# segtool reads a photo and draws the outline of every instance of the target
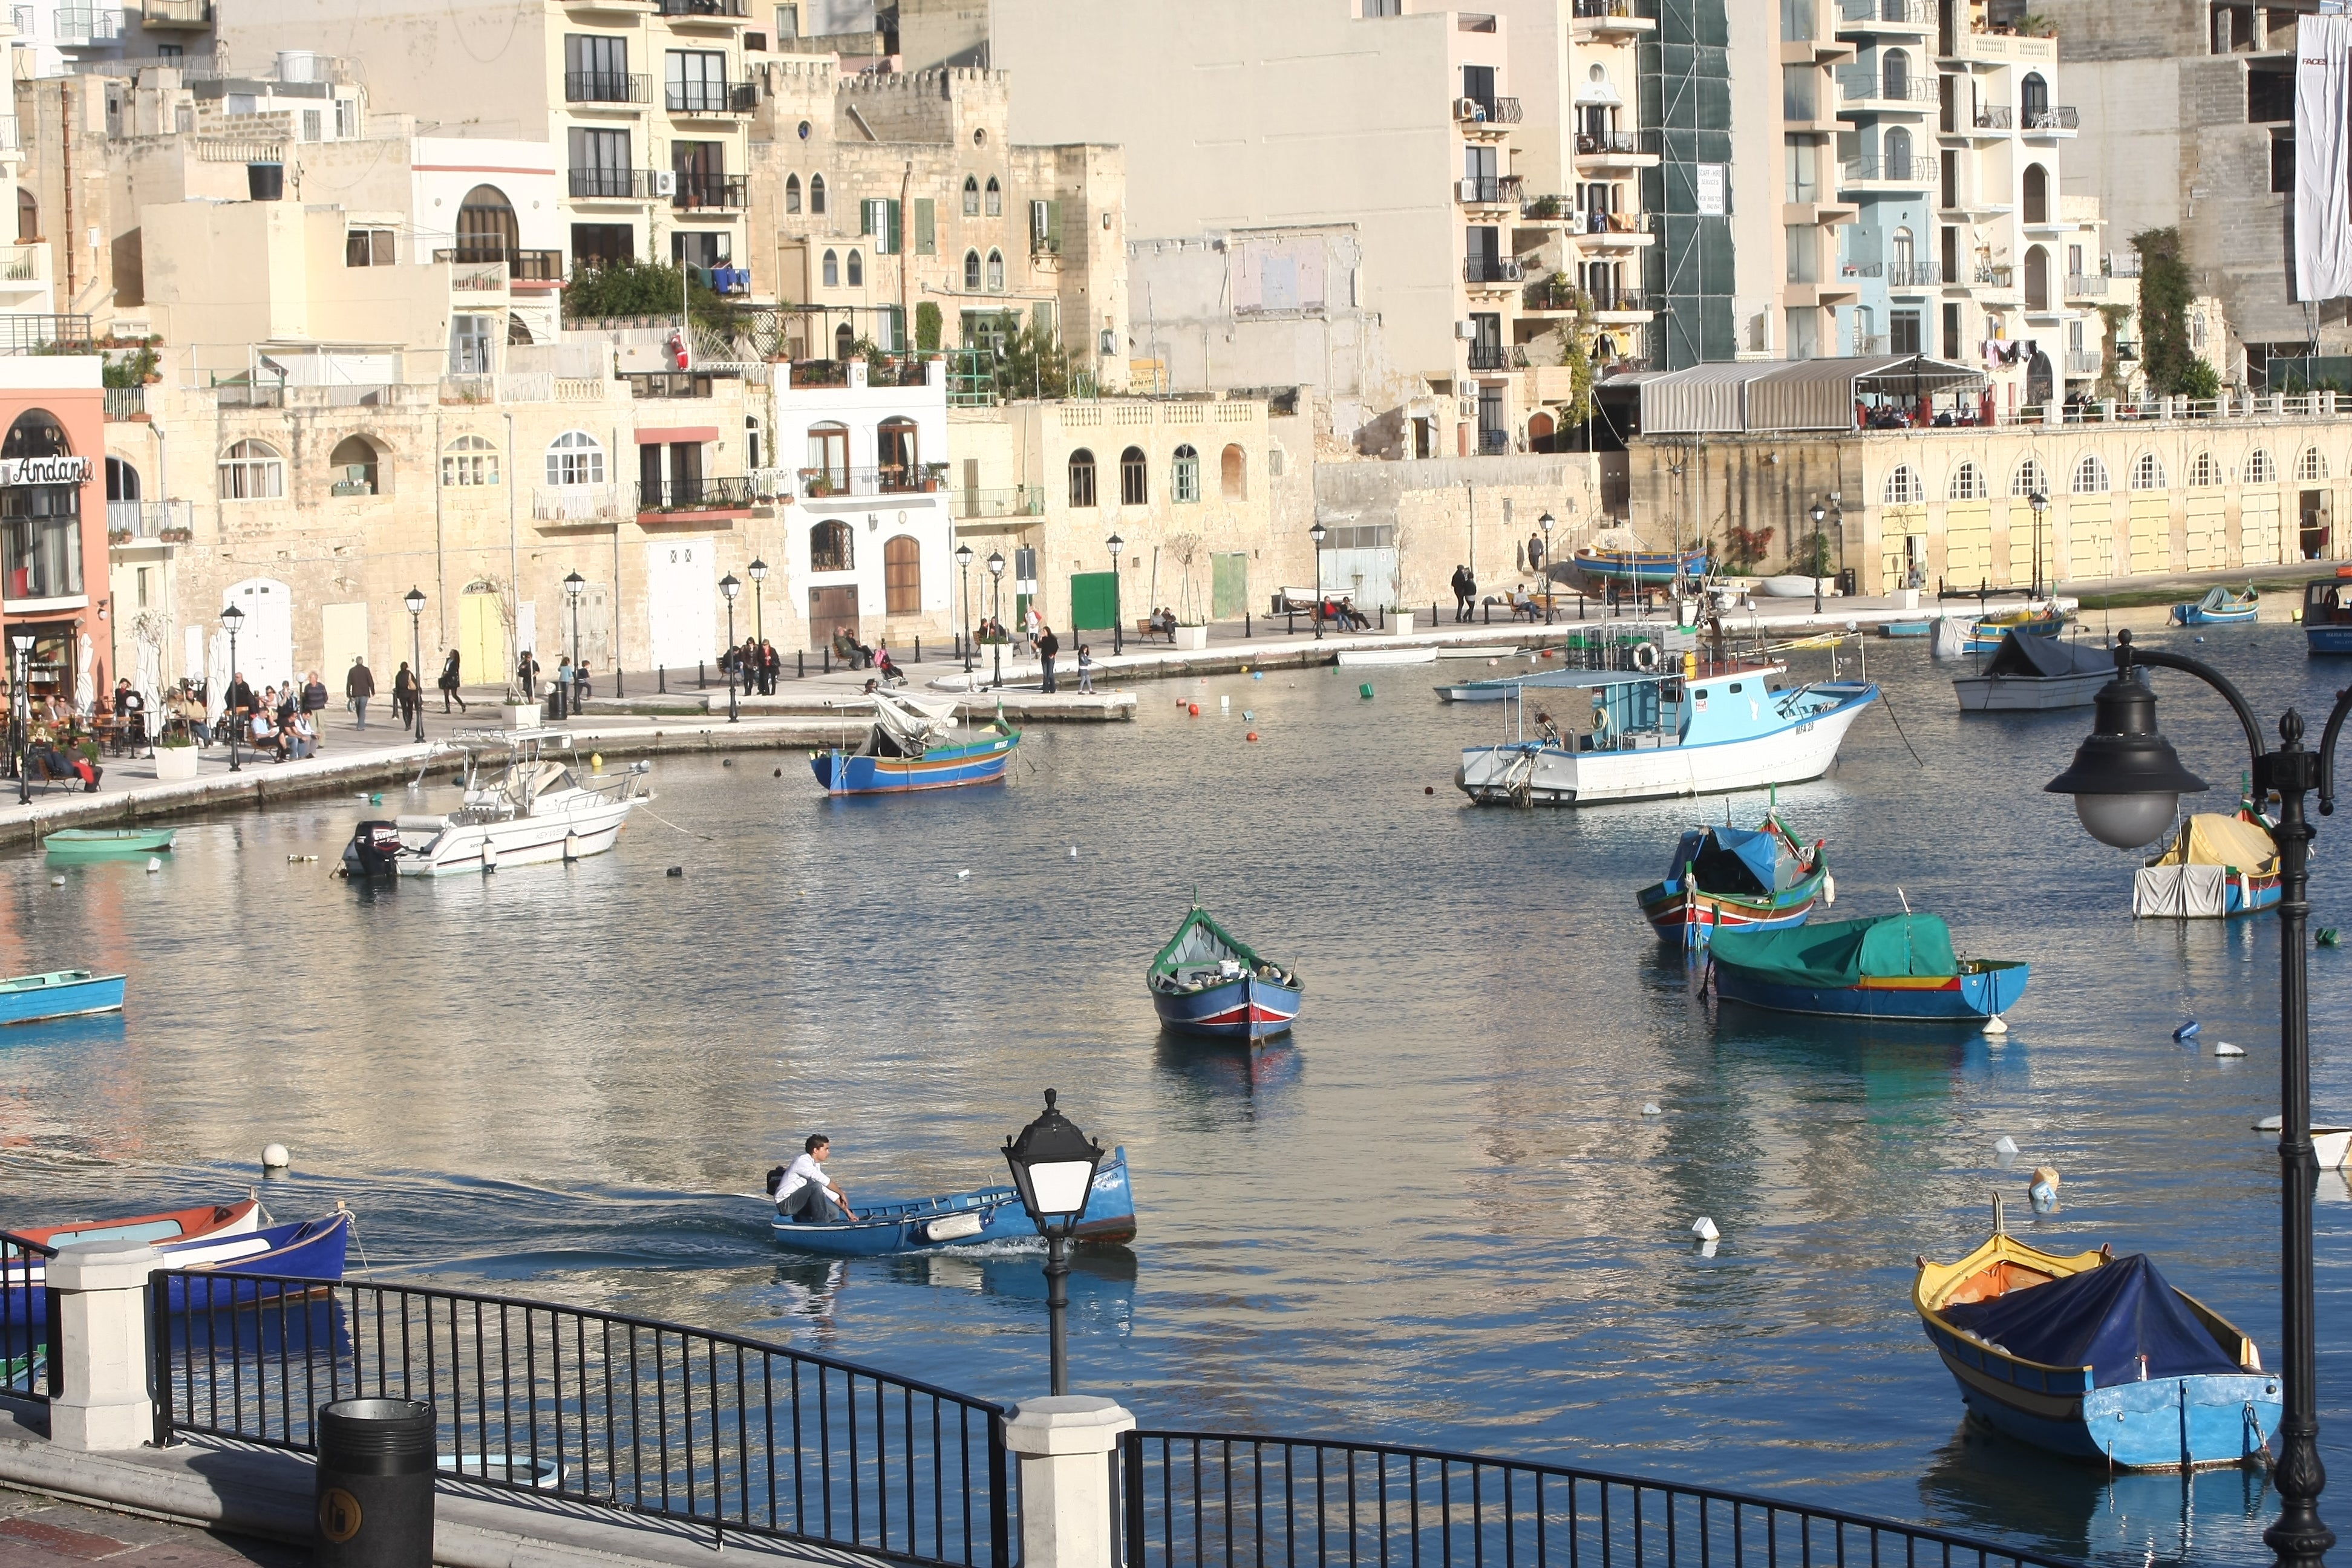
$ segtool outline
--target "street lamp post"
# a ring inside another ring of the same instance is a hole
[[[562,581],[571,605],[572,621],[572,657],[575,683],[573,689],[577,691],[577,679],[581,662],[580,608],[587,581],[575,570]]]
[[[1543,554],[1542,568],[1546,582],[1546,598],[1545,619],[1547,626],[1553,624],[1554,605],[1554,580],[1551,574],[1550,537],[1557,520],[1547,510],[1539,516],[1538,522],[1543,540]]]
[[[758,672],[758,689],[762,695],[772,695],[764,636],[763,583],[770,569],[763,559],[755,558],[746,571],[753,584],[755,593],[755,628],[754,642],[760,662]]]
[[[992,616],[1001,624],[1001,590],[1003,575],[1006,563],[1000,551],[992,550],[985,563],[992,578]],[[1003,640],[1001,634],[992,644],[994,668],[993,686],[1001,691],[1003,686],[1002,662]]]
[[[29,704],[26,691],[30,654],[37,639],[30,632],[18,631],[10,633],[14,673],[9,718],[11,749],[19,785],[19,804],[29,804],[26,751],[29,724]]]
[[[229,721],[229,766],[232,773],[242,772],[238,752],[239,733],[246,721],[236,712],[233,695],[239,681],[236,640],[245,613],[233,603],[224,607],[220,618],[228,634],[230,657],[229,662],[230,677],[228,694],[231,700],[224,705]]]
[[[2326,1477],[2318,1451],[2315,1394],[2312,1207],[2316,1168],[2310,1136],[2307,939],[2309,844],[2315,835],[2305,816],[2305,795],[2316,787],[2323,816],[2334,811],[2333,754],[2352,703],[2352,689],[2338,694],[2315,754],[2303,749],[2304,720],[2291,708],[2279,718],[2277,748],[2265,747],[2257,717],[2241,691],[2213,667],[2184,655],[2135,648],[2128,630],[2116,633],[2116,678],[2096,695],[2093,732],[2079,747],[2072,765],[2044,788],[2073,796],[2080,822],[2097,840],[2135,849],[2158,838],[2175,817],[2179,795],[2210,787],[2182,766],[2171,744],[2157,730],[2155,693],[2133,675],[2135,665],[2178,669],[2202,680],[2226,699],[2242,724],[2252,755],[2255,798],[2275,793],[2279,802],[2281,991],[2282,1361],[2283,1408],[2273,1474],[2282,1512],[2263,1535],[2283,1568],[2317,1568],[2336,1537],[2317,1514]]]
[[[1123,653],[1123,628],[1121,625],[1121,616],[1118,571],[1119,557],[1124,546],[1124,541],[1115,532],[1107,539],[1107,548],[1111,561],[1114,582],[1114,656]]]
[[[425,740],[423,718],[423,700],[421,642],[421,613],[427,600],[419,588],[413,587],[403,602],[412,616],[413,651],[413,677],[415,738],[420,743]]]
[[[975,554],[968,542],[959,544],[954,555],[960,569],[963,615],[963,672],[969,675],[973,668],[972,631],[969,588],[969,570]]]
[[[1814,543],[1810,563],[1815,587],[1814,615],[1821,616],[1823,607],[1821,584],[1822,571],[1824,564],[1822,531],[1828,513],[1818,500],[1810,509],[1809,515],[1814,528]]]
[[[1049,1321],[1050,1393],[1057,1397],[1067,1393],[1066,1325],[1068,1241],[1084,1216],[1097,1169],[1108,1152],[1099,1142],[1089,1139],[1055,1109],[1056,1090],[1045,1090],[1045,1110],[1015,1137],[1008,1137],[1003,1151],[1025,1210],[1049,1245],[1045,1271]]]
[[[728,607],[728,620],[730,723],[740,722],[738,700],[738,677],[740,671],[740,651],[736,648],[733,636],[734,625],[734,605],[741,586],[741,582],[730,573],[720,581],[719,587]]]
[[[2049,497],[2038,488],[2028,499],[2033,513],[2034,526],[2032,545],[2032,599],[2039,599],[2042,592],[2042,558],[2041,544],[2043,518],[2049,504]]]
[[[1315,549],[1315,602],[1313,620],[1314,633],[1317,640],[1321,640],[1324,598],[1320,556],[1327,531],[1319,520],[1310,526],[1309,534]]]

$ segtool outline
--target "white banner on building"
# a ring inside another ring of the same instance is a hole
[[[2337,16],[2305,16],[2298,25],[2295,121],[2295,273],[2297,299],[2306,303],[2352,295],[2352,146],[2347,146],[2347,134],[2352,132],[2352,18]]]
[[[1700,163],[1696,165],[1696,205],[1698,216],[1721,216],[1727,215],[1727,165],[1720,163]]]

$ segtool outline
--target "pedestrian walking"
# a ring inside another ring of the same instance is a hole
[[[366,706],[376,691],[372,673],[365,664],[363,656],[355,656],[351,670],[347,673],[346,685],[347,697],[357,721],[357,729],[363,732],[366,728]]]
[[[574,675],[569,656],[560,658],[554,679],[556,685],[556,700],[554,717],[562,719],[572,712],[572,692]]]
[[[583,659],[574,667],[573,696],[576,703],[583,706],[593,695],[589,666]]]
[[[527,701],[535,700],[535,680],[541,669],[531,650],[525,649],[519,657],[516,672],[517,679],[523,699]]]
[[[325,723],[323,712],[330,700],[330,693],[317,672],[312,670],[301,690],[299,704],[300,711],[310,719],[313,732],[312,752],[322,746]]]
[[[452,648],[448,652],[438,680],[439,689],[444,696],[445,714],[450,711],[453,700],[458,711],[467,711],[467,705],[459,691],[460,679],[460,657],[457,649]]]
[[[406,661],[401,661],[395,676],[393,695],[396,724],[404,730],[416,721],[421,704],[421,692],[417,677]]]
[[[1057,690],[1054,668],[1060,644],[1049,626],[1040,620],[1035,646],[1041,663],[1041,692],[1053,693]]]
[[[781,657],[771,641],[762,640],[761,644],[761,689],[762,695],[774,695],[780,677]]]
[[[1477,586],[1475,580],[1466,565],[1458,565],[1450,581],[1452,589],[1456,598],[1455,622],[1460,623],[1470,620]]]
[[[1076,664],[1079,674],[1078,692],[1089,694],[1093,692],[1092,681],[1095,661],[1092,657],[1089,645],[1081,643],[1077,648]]]

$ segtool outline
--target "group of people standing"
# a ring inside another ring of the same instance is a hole
[[[748,638],[739,647],[730,649],[721,661],[722,670],[733,669],[746,694],[774,695],[781,674],[781,655],[772,643],[764,639]]]

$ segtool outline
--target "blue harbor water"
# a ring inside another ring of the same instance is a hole
[[[827,802],[796,752],[657,763],[657,799],[609,857],[477,879],[356,889],[326,875],[364,804],[348,797],[191,822],[165,868],[0,863],[0,973],[86,964],[131,971],[127,1015],[0,1038],[0,1217],[21,1224],[178,1205],[243,1191],[264,1142],[290,1144],[297,1170],[263,1194],[288,1219],[349,1201],[374,1271],[751,1331],[998,1398],[1042,1390],[1045,1322],[1037,1249],[835,1263],[780,1255],[749,1189],[817,1129],[853,1201],[1001,1181],[1000,1144],[1055,1086],[1075,1120],[1132,1159],[1142,1229],[1132,1247],[1083,1258],[1074,1279],[1074,1379],[1164,1426],[1374,1436],[1667,1475],[1955,1527],[2103,1562],[2258,1563],[2272,1502],[2259,1471],[2109,1479],[1972,1427],[1907,1303],[1915,1255],[1951,1258],[1983,1237],[1996,1191],[2036,1245],[2142,1251],[2278,1356],[2276,1156],[2251,1124],[2277,1109],[2275,921],[2133,924],[2130,858],[2095,846],[2042,785],[2071,756],[2087,712],[1964,721],[1921,644],[1872,643],[1868,667],[1892,700],[1858,722],[1831,778],[1782,792],[1790,825],[1829,843],[1841,916],[1917,906],[1947,915],[1962,952],[2032,961],[2032,986],[2004,1039],[1922,1028],[1868,1031],[1711,1009],[1693,1001],[1634,908],[1684,826],[1725,812],[1721,800],[1538,814],[1465,809],[1450,783],[1459,746],[1495,735],[1498,710],[1440,708],[1430,670],[1313,671],[1146,686],[1134,725],[1031,731],[1009,786],[919,799]],[[1307,977],[1306,1022],[1256,1055],[1160,1037],[1141,973],[1195,891],[1224,922]],[[2352,1373],[2336,1330],[2352,1284],[2352,1192],[2326,1175],[2318,1209],[2322,1414],[2331,1469],[2352,1478]],[[2201,647],[2272,710],[2299,702],[2317,730],[2337,668],[2307,662],[2295,627],[2216,629]],[[2351,954],[2314,954],[2315,1101],[2323,1121],[2352,1112]],[[2164,724],[2229,809],[2243,743],[2220,702],[2164,674]],[[2322,823],[2314,924],[2352,924],[2347,830]],[[2064,1173],[2061,1212],[2031,1214],[2024,1172],[2044,1163]],[[1711,1258],[1689,1235],[1702,1214],[1724,1233]],[[2169,1038],[2186,1016],[2202,1019],[2204,1051]]]

